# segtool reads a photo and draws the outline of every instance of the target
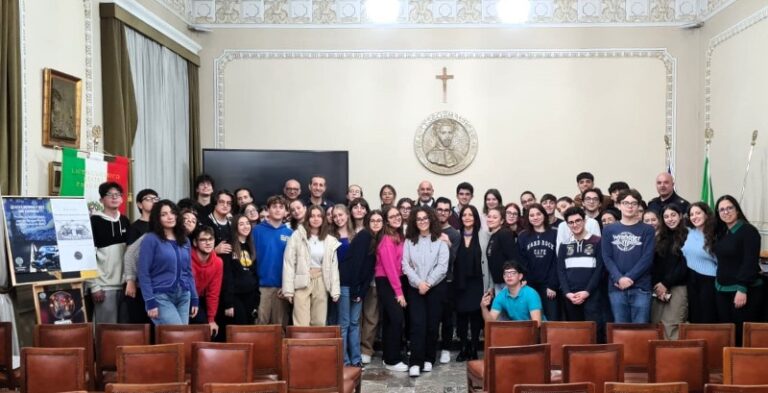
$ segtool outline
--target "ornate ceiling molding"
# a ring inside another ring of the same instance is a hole
[[[188,23],[213,28],[284,27],[363,27],[373,26],[366,13],[365,0],[155,0]],[[573,27],[613,25],[620,26],[671,26],[686,25],[706,20],[736,0],[530,0],[530,11],[527,26]],[[401,13],[394,27],[419,27],[496,26],[501,25],[497,15],[496,7],[498,0],[398,0],[401,4]]]

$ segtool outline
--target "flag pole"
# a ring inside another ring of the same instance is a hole
[[[758,129],[753,131],[748,155],[746,168],[742,185],[741,194],[739,202],[741,204],[743,201],[748,175],[750,168],[751,159],[752,157],[758,134]]]
[[[701,200],[714,209],[714,196],[712,190],[710,164],[709,160],[710,158],[711,143],[714,136],[714,129],[708,128],[704,131],[705,137],[705,159],[703,172],[702,189],[700,197]]]
[[[671,159],[671,139],[669,134],[665,134],[664,137],[665,148],[665,152],[666,168],[668,173],[672,174]]]

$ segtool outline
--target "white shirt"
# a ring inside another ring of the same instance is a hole
[[[564,221],[559,224],[557,229],[556,248],[556,253],[559,252],[559,248],[562,243],[567,243],[573,240],[573,236],[570,229],[565,221]],[[598,222],[594,219],[589,217],[585,217],[585,229],[588,233],[592,235],[601,236],[601,230]]]

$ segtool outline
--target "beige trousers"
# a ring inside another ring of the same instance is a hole
[[[306,288],[295,290],[293,301],[293,324],[296,326],[325,326],[327,317],[328,301],[328,295],[320,269],[312,269],[310,276],[310,283]]]
[[[369,356],[373,356],[374,352],[374,341],[376,337],[377,329],[379,321],[379,311],[376,287],[371,285],[364,299],[361,322],[361,352]]]
[[[267,287],[260,287],[260,300],[258,308],[258,324],[262,325],[271,324],[277,324],[285,326],[288,324],[289,318],[288,309],[289,309],[287,301],[278,297],[278,292],[281,288]]]
[[[652,299],[651,316],[651,322],[655,324],[661,322],[664,326],[665,339],[670,340],[676,340],[678,337],[678,324],[683,323],[687,320],[688,312],[688,304],[687,289],[686,285],[673,286],[670,290],[671,296],[669,302],[662,302],[654,298]]]

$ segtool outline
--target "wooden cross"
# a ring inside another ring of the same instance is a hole
[[[454,75],[448,75],[447,72],[447,68],[443,67],[441,75],[436,75],[435,78],[442,81],[443,97],[443,103],[447,103],[447,84],[448,80],[453,79],[454,79]]]

